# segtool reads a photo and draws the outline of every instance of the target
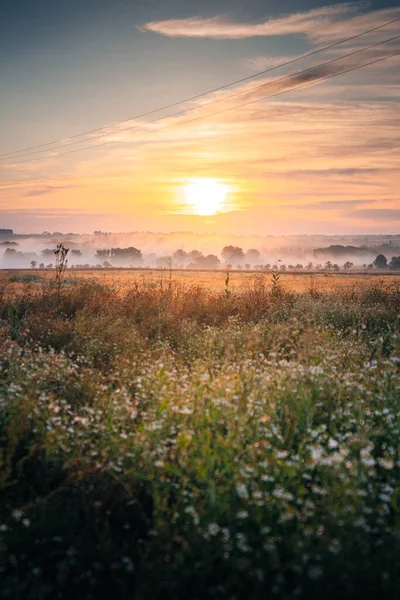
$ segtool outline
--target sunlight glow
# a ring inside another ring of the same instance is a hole
[[[183,188],[186,201],[190,208],[197,214],[203,216],[207,216],[214,215],[222,209],[226,200],[226,197],[229,191],[229,187],[215,179],[199,179],[192,179],[190,183]]]

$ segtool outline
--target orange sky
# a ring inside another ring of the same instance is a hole
[[[274,79],[340,55],[336,49],[285,71],[244,84],[235,90],[243,95],[230,99],[231,90],[216,93],[185,106],[191,112],[153,124],[131,121],[123,126],[138,125],[126,132],[112,127],[100,141],[116,142],[91,151],[61,156],[45,154],[39,160],[23,163],[7,163],[0,168],[0,202],[1,224],[22,231],[41,231],[45,229],[78,232],[106,229],[118,231],[137,230],[183,230],[273,234],[308,233],[397,232],[400,224],[399,175],[400,158],[399,57],[302,89],[235,109],[239,102],[258,100],[267,91],[253,91],[254,86],[264,82],[270,84],[269,93],[285,91],[284,84],[272,83]],[[214,179],[230,188],[224,204],[215,216],[200,216],[186,203],[183,189],[192,179]],[[380,47],[364,53],[363,62],[400,49],[398,41],[384,49]],[[268,57],[255,56],[240,67],[249,73],[268,63]],[[318,40],[309,40],[310,45],[325,43],[336,38],[329,29],[325,38],[321,32]],[[363,41],[366,45],[394,34],[391,30]],[[347,44],[339,51],[344,54],[359,46]],[[345,37],[347,31],[343,27],[335,36]],[[340,66],[353,66],[355,61],[351,59]],[[218,115],[211,116],[211,112],[230,110]],[[362,27],[369,27],[364,15]],[[202,115],[207,118],[189,123]],[[219,99],[210,107],[206,103]],[[377,16],[371,14],[371,24]]]

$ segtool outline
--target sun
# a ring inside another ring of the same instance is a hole
[[[228,186],[215,179],[199,179],[192,179],[189,184],[185,185],[183,189],[185,197],[187,203],[196,214],[203,216],[207,216],[214,215],[221,210],[224,206],[229,189]]]

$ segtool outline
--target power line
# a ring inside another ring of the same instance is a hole
[[[310,73],[325,66],[332,64],[382,45],[399,39],[400,35],[376,43],[338,57],[299,71],[250,88],[246,90],[242,90],[224,97],[215,99],[202,105],[202,107],[231,99],[241,95],[251,93],[259,89],[269,87],[297,77],[306,73]],[[197,106],[188,109],[184,109],[165,117],[143,122],[146,125],[157,123],[165,119],[183,115],[200,108]],[[67,143],[58,148],[46,150],[38,150],[14,157],[19,158],[53,151],[81,143],[83,141]],[[82,151],[91,148],[97,147],[111,143],[117,143],[113,140],[111,141],[84,147],[73,151],[57,153],[54,157],[69,153]],[[113,134],[116,134],[139,127],[137,123],[136,124],[105,134],[94,137],[97,138],[103,138]],[[13,158],[8,157],[0,161],[0,164],[10,164],[6,161]],[[31,160],[40,160],[43,158],[51,158],[51,156],[43,156]],[[11,164],[15,164],[23,161],[13,161]]]
[[[68,140],[89,135],[130,121],[139,119],[177,106],[192,101],[199,99],[205,96],[228,88],[234,85],[246,82],[259,76],[267,74],[283,67],[288,66],[306,58],[310,57],[366,35],[400,21],[399,17],[355,35],[344,39],[322,48],[310,52],[265,70],[256,73],[252,75],[209,90],[199,94],[156,109],[130,117],[130,118],[114,122],[108,125],[83,132],[65,138]],[[60,139],[38,145],[28,147],[18,150],[0,154],[0,158],[24,152],[58,144],[63,144],[62,148],[69,144],[64,144],[65,137]],[[82,143],[82,140],[74,143]],[[99,138],[104,136],[95,136]]]
[[[344,74],[350,73],[365,67],[376,64],[397,56],[400,56],[400,51],[378,59],[345,70],[338,73],[331,74],[316,80],[282,91],[237,105],[219,111],[167,126],[162,129],[163,131],[202,120],[211,117],[226,113],[261,101],[272,98],[316,84],[329,80]],[[102,144],[93,145],[61,153],[55,156],[36,158],[2,164],[9,165],[31,162],[45,158],[56,158],[61,156],[116,143],[115,140],[101,143]],[[148,135],[154,133],[159,133],[159,131],[152,131],[142,135]]]

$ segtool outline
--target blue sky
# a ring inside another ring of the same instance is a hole
[[[3,0],[0,24],[0,80],[1,124],[2,136],[0,151],[43,139],[43,130],[57,137],[102,124],[145,110],[203,90],[246,74],[241,60],[262,54],[281,56],[305,50],[309,44],[300,36],[284,36],[272,38],[250,38],[239,40],[222,40],[169,38],[139,31],[138,26],[148,22],[197,16],[208,17],[223,15],[232,21],[245,22],[263,21],[284,14],[289,14],[337,4],[332,2],[257,0],[201,0],[121,0],[114,2],[103,0],[70,0],[66,2],[55,2],[51,0]],[[377,1],[367,4],[364,11],[397,5],[395,1]]]
[[[0,154],[68,136],[140,113],[251,74],[259,68],[351,35],[358,27],[362,30],[400,15],[397,0],[344,4],[329,2],[257,0],[205,0],[197,2],[185,0],[121,0],[113,2],[102,0],[71,0],[67,3],[41,0],[3,0],[0,24],[0,129]],[[10,169],[0,167],[0,211],[7,221],[29,227],[39,226],[36,222],[32,224],[22,211],[35,208],[31,201],[28,207],[16,193],[3,192],[22,180],[32,185],[25,196],[34,200],[37,180],[55,193],[47,198],[54,209],[64,210],[66,199],[54,190],[77,189],[77,177],[95,178],[96,163],[115,172],[115,161],[137,146],[133,143],[100,154],[93,151],[62,159]],[[382,123],[396,104],[400,106],[398,89],[399,81],[392,65],[387,68],[343,80],[346,84],[316,86],[332,92],[321,99],[322,92],[305,94],[298,102],[327,108],[333,102],[347,102],[357,112],[362,102],[382,107],[377,122]],[[145,191],[146,165],[140,173],[141,187],[132,194],[136,199],[142,194],[154,218],[160,204],[153,199],[160,193],[161,183],[157,181],[157,190]],[[242,171],[237,177],[241,191],[245,182],[253,200],[248,197],[244,205],[258,206],[263,194],[258,183],[260,172],[246,182]],[[332,169],[370,169],[372,162],[360,156],[342,167],[332,161]],[[168,166],[164,176],[148,175],[149,183],[161,179],[168,189],[172,179],[182,177]],[[109,213],[104,199],[100,215],[126,215],[126,199],[118,203],[118,212]],[[287,23],[293,15],[303,15],[304,25],[287,33]],[[379,37],[365,38],[365,44],[400,32],[397,24]],[[388,210],[397,210],[395,193],[390,189],[383,195],[389,198]],[[275,193],[274,202],[293,200],[292,191]],[[261,35],[254,29],[272,19],[274,24]],[[371,222],[359,225],[352,221],[344,228],[371,229]],[[212,177],[226,179],[226,173],[211,167]],[[244,143],[243,162],[255,161]],[[191,165],[195,165],[206,150],[197,148]],[[264,173],[271,173],[271,156],[267,153]],[[92,200],[88,217],[81,221],[87,229],[93,211]],[[383,134],[376,139],[376,148],[388,142]],[[287,172],[298,173],[298,165],[287,163]],[[57,186],[46,185],[46,179],[61,178]],[[230,35],[232,24],[240,26],[239,34]],[[319,221],[321,228],[329,226],[325,214]],[[164,166],[158,151],[153,148],[162,172]],[[229,227],[237,228],[233,210],[230,220]],[[398,156],[391,151],[387,169]],[[226,143],[214,163],[220,164]],[[316,172],[311,164],[299,170]],[[203,169],[193,166],[193,178]],[[327,193],[320,181],[320,197]],[[171,217],[171,228],[180,220]],[[334,55],[318,57],[315,63]],[[362,118],[355,111],[355,123]],[[181,170],[189,177],[187,165]],[[272,202],[268,191],[268,206]],[[387,218],[381,224],[387,228]],[[177,157],[182,155],[176,146]],[[229,172],[229,179],[237,176]],[[372,200],[367,193],[364,200]],[[310,145],[310,157],[314,151]]]

